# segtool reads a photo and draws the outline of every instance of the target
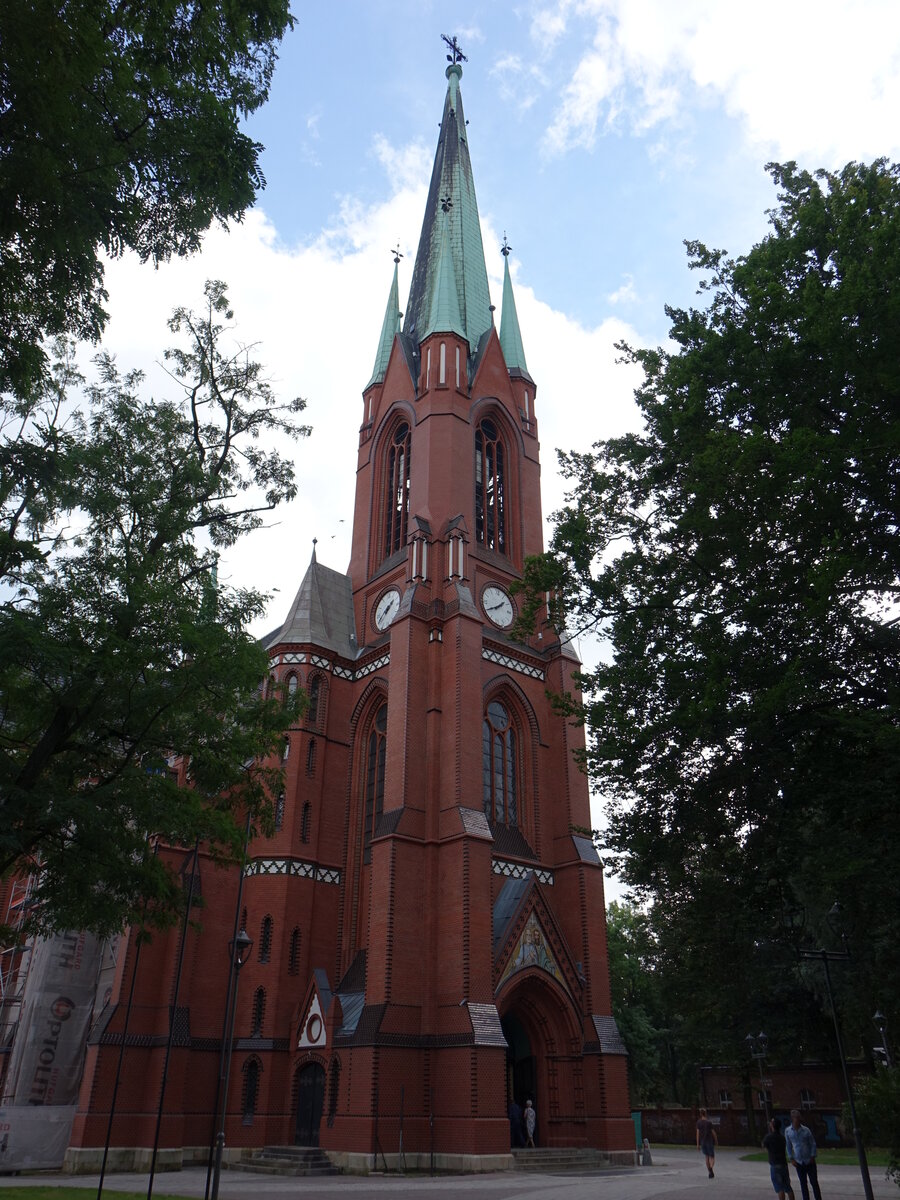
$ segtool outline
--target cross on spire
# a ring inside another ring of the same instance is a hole
[[[450,53],[447,56],[447,60],[453,64],[457,64],[461,61],[468,62],[467,56],[462,51],[458,44],[456,34],[451,38],[444,34],[441,34],[442,39],[450,49]]]
[[[394,262],[398,264],[400,260],[403,256],[399,248],[399,241],[398,244],[391,252],[394,256]]]
[[[507,240],[507,236],[504,230],[503,243],[501,249],[501,254],[506,258],[508,256],[512,249]]]

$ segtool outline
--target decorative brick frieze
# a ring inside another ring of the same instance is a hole
[[[493,859],[492,868],[494,874],[501,875],[517,879],[525,879],[529,873],[533,873],[535,877],[540,883],[551,886],[554,884],[554,876],[552,871],[523,864],[497,859]]]
[[[244,869],[244,877],[289,875],[309,879],[319,882],[341,885],[341,871],[335,868],[326,867],[316,863],[289,857],[252,859]]]

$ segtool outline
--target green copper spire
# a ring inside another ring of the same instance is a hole
[[[508,370],[517,370],[528,375],[523,346],[508,264],[508,258],[511,250],[504,233],[504,240],[501,252],[504,258],[504,274],[501,321],[499,337],[501,347]]]
[[[460,312],[453,260],[450,250],[449,239],[449,213],[452,207],[452,201],[446,197],[442,200],[442,234],[436,272],[436,278],[431,295],[431,308],[428,318],[420,334],[420,340],[435,332],[444,333],[454,333],[466,337]]]
[[[400,331],[401,326],[400,319],[398,281],[398,265],[401,256],[398,249],[394,251],[394,266],[393,279],[386,307],[382,330],[372,376],[363,391],[377,383],[383,382],[387,368],[395,335]]]
[[[475,351],[481,337],[491,326],[490,300],[477,205],[467,140],[467,133],[459,84],[463,69],[457,60],[446,67],[448,86],[424,220],[414,267],[403,332],[417,348],[431,322],[439,286],[444,286],[442,269],[444,233],[442,201],[448,198],[453,203],[446,215],[446,233],[449,267],[446,286],[455,286],[460,324],[459,332],[468,340],[471,354]]]

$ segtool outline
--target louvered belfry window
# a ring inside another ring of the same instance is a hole
[[[478,426],[476,432],[475,489],[475,521],[477,541],[488,548],[502,554],[507,554],[506,527],[505,465],[504,449],[496,424],[486,418]]]
[[[384,557],[388,557],[406,545],[409,504],[411,437],[409,424],[403,422],[394,431],[388,451],[385,496],[385,518]]]

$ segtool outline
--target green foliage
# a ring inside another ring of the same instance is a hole
[[[698,1007],[722,987],[739,1001],[763,1005],[795,970],[781,913],[805,909],[806,934],[827,945],[823,916],[838,898],[850,918],[853,966],[836,974],[848,1034],[865,1030],[875,1003],[900,1012],[900,963],[895,934],[900,902],[900,670],[898,497],[900,484],[900,168],[882,161],[813,176],[791,164],[769,168],[780,190],[768,237],[738,260],[688,242],[691,266],[704,272],[705,309],[670,310],[672,348],[623,352],[645,372],[637,397],[644,430],[561,458],[571,487],[549,554],[527,566],[534,611],[549,588],[570,626],[595,629],[606,639],[608,657],[584,679],[585,704],[573,711],[589,723],[588,768],[610,805],[603,849],[639,897],[664,904],[673,942],[708,968]],[[803,986],[821,991],[820,968],[812,966]],[[747,972],[768,958],[770,972]],[[692,941],[705,930],[705,953]]]
[[[661,991],[659,973],[655,970],[656,940],[648,916],[634,905],[612,901],[607,908],[607,941],[613,1014],[629,1053],[629,1080],[632,1104],[655,1104],[665,1099],[666,1085],[664,1065],[665,1033],[664,1028],[665,998]]]
[[[861,1133],[867,1145],[880,1145],[888,1148],[887,1175],[900,1187],[900,1068],[878,1067],[874,1075],[857,1079],[855,1090],[855,1105]],[[849,1117],[845,1112],[845,1124]]]
[[[291,465],[270,444],[309,433],[294,420],[305,402],[279,404],[246,347],[226,352],[226,325],[232,317],[222,283],[210,283],[201,315],[179,309],[169,324],[185,340],[169,354],[178,399],[156,402],[142,398],[140,372],[122,375],[108,355],[98,358],[99,381],[88,389],[89,406],[79,407],[79,376],[63,353],[33,405],[8,409],[0,451],[0,580],[0,872],[41,868],[34,922],[44,929],[88,927],[105,934],[140,916],[150,925],[167,923],[180,908],[180,884],[150,848],[155,839],[191,846],[199,836],[220,856],[233,859],[241,850],[245,809],[265,825],[279,772],[265,764],[297,710],[297,702],[261,695],[267,656],[245,629],[263,611],[263,595],[220,585],[216,579],[217,551],[259,524],[264,513],[297,493]],[[172,769],[183,760],[187,777]]]
[[[96,340],[105,322],[101,249],[114,257],[129,248],[153,263],[197,249],[202,233],[216,220],[240,219],[264,183],[258,160],[261,147],[240,130],[239,121],[266,100],[281,35],[293,23],[286,0],[212,0],[201,5],[181,0],[159,0],[146,4],[93,0],[53,3],[48,0],[8,0],[0,6],[0,313],[0,388],[26,392],[45,365],[42,338],[65,335]]]

